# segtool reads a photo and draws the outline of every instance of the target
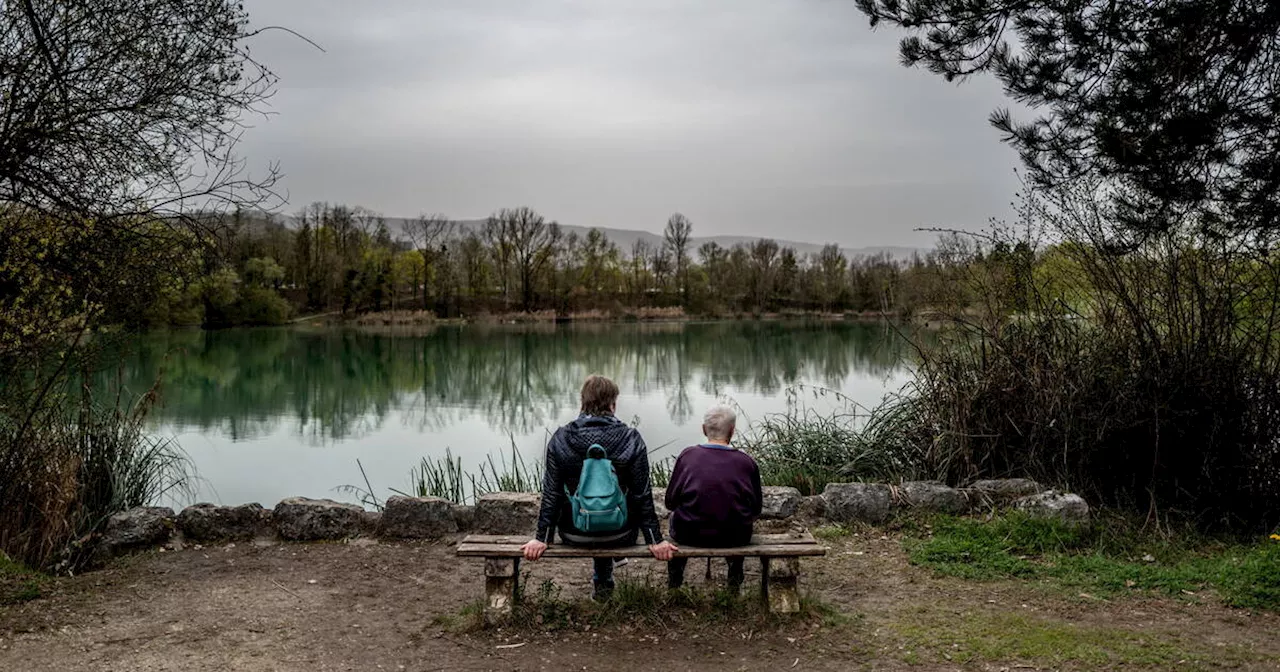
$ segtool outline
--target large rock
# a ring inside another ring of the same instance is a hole
[[[228,540],[246,540],[269,532],[271,513],[256,502],[233,507],[218,506],[210,503],[199,503],[183,509],[178,516],[177,523],[186,538],[200,542],[212,542]]]
[[[670,512],[665,505],[665,496],[666,492],[665,488],[652,488],[655,512],[659,521],[669,517]]]
[[[898,486],[898,504],[918,511],[957,514],[966,512],[969,507],[969,499],[963,492],[934,481],[907,481]]]
[[[1088,522],[1090,510],[1088,504],[1078,495],[1051,490],[1021,498],[1014,502],[1014,507],[1033,517],[1055,519],[1068,523],[1077,524]]]
[[[173,527],[174,511],[167,507],[138,507],[111,515],[104,529],[101,542],[103,549],[108,555],[133,549],[159,545],[168,540]]]
[[[881,523],[889,518],[892,498],[890,486],[883,484],[861,483],[829,483],[823,493],[827,518],[835,522],[854,522]]]
[[[766,486],[762,487],[763,501],[761,519],[785,519],[793,517],[796,513],[802,500],[802,496],[799,490],[793,487],[785,486]]]
[[[973,497],[973,504],[984,504],[988,506],[1001,506],[1009,504],[1018,499],[1046,491],[1046,487],[1033,480],[1024,478],[1012,478],[1008,479],[999,479],[979,480],[970,484],[966,489]]]
[[[401,538],[437,538],[457,532],[459,528],[455,517],[452,503],[447,500],[436,497],[420,497],[392,496],[387,501],[382,513],[381,522],[381,533],[386,536]]]
[[[468,532],[475,528],[475,505],[454,504],[452,506],[453,518],[459,532]]]
[[[479,532],[487,534],[533,534],[536,529],[536,524],[540,503],[540,496],[536,493],[508,492],[496,492],[482,495],[477,499],[475,514],[475,526]]]
[[[337,502],[325,499],[316,500],[300,497],[283,499],[274,509],[273,518],[280,536],[287,540],[301,541],[334,540],[357,536],[365,527],[365,510],[357,505]]]
[[[810,495],[802,498],[797,508],[796,516],[802,520],[811,521],[818,521],[826,517],[826,501],[822,495]]]

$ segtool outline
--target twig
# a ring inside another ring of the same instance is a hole
[[[519,648],[525,646],[528,642],[519,642],[521,643],[499,645],[495,646],[495,649],[512,649]]]
[[[282,590],[298,599],[302,599],[302,597],[292,590],[286,587],[273,578],[271,581],[274,585]]]

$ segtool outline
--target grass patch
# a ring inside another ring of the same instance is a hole
[[[1022,614],[979,612],[957,614],[923,610],[894,622],[893,628],[905,641],[904,661],[915,664],[928,658],[962,664],[985,661],[1014,661],[1043,665],[1077,665],[1090,669],[1135,665],[1164,667],[1174,665],[1196,668],[1258,660],[1259,656],[1238,646],[1208,647],[1183,641],[1171,636],[1120,629],[1068,623]]]
[[[553,632],[588,627],[631,626],[692,631],[728,624],[761,628],[793,623],[837,628],[853,620],[836,609],[809,596],[802,596],[800,613],[794,614],[773,614],[762,604],[758,591],[744,589],[740,594],[722,589],[707,591],[688,586],[671,591],[648,580],[620,580],[611,598],[605,602],[567,598],[559,585],[548,579],[534,585],[522,584],[521,595],[510,617],[498,625],[502,627]],[[466,606],[459,614],[437,618],[436,623],[453,630],[472,631],[483,628],[482,605],[478,602]]]
[[[40,598],[44,593],[48,579],[46,576],[31,570],[11,559],[6,555],[0,552],[0,605],[8,605],[21,603]]]
[[[904,541],[912,564],[931,568],[940,574],[973,580],[1029,579],[1060,588],[1088,592],[1099,597],[1146,591],[1182,597],[1211,587],[1227,605],[1236,607],[1280,611],[1280,542],[1268,539],[1252,544],[1215,540],[1190,534],[1176,535],[1137,532],[1119,523],[1082,528],[1009,514],[989,521],[943,517],[922,528],[923,533]]]

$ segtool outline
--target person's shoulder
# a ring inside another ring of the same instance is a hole
[[[757,466],[756,460],[748,453],[739,448],[732,451],[737,455],[739,460],[749,464],[753,466]]]

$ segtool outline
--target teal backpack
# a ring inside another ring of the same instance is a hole
[[[566,488],[572,511],[572,520],[574,527],[583,532],[607,532],[623,530],[627,525],[627,508],[625,495],[622,491],[613,465],[602,446],[594,443],[588,450],[584,460],[576,496]]]

